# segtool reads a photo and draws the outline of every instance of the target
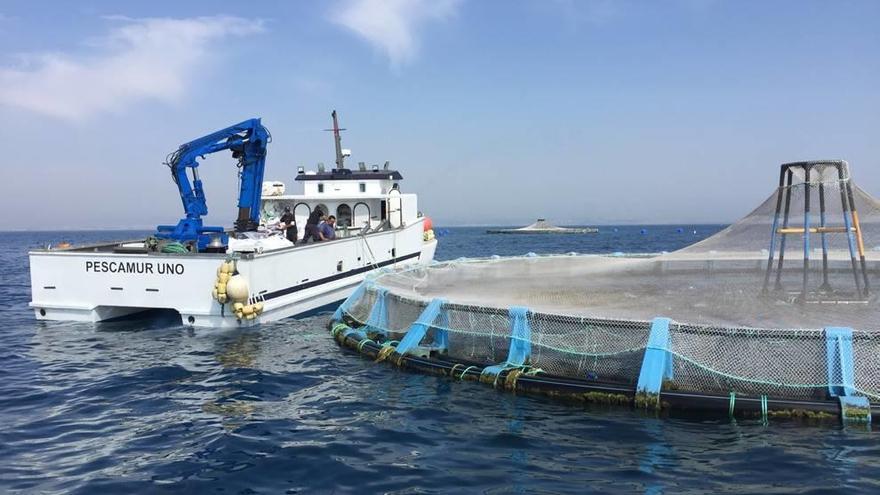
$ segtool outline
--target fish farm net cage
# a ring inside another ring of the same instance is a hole
[[[382,272],[366,280],[336,312],[330,327],[338,341],[376,359],[427,372],[480,381],[511,390],[663,410],[715,411],[733,416],[766,418],[789,417],[870,422],[880,407],[880,315],[875,294],[880,260],[880,203],[853,183],[845,161],[817,161],[782,164],[778,189],[750,214],[712,237],[675,252],[652,255],[559,255],[462,259],[402,270]]]

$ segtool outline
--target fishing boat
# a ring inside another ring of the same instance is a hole
[[[599,232],[597,228],[586,227],[574,228],[560,227],[553,225],[543,218],[539,218],[537,221],[527,226],[519,228],[497,229],[489,229],[486,233],[493,234],[574,234],[597,233]]]
[[[161,225],[146,239],[88,245],[55,245],[29,252],[33,312],[38,320],[106,321],[153,309],[176,310],[185,326],[235,328],[332,309],[372,272],[382,268],[431,263],[437,245],[429,219],[419,212],[416,194],[401,192],[402,174],[385,162],[384,166],[359,164],[357,171],[346,167],[345,161],[352,153],[342,147],[336,111],[332,112],[337,165],[328,172],[320,163],[314,172],[298,167],[294,180],[301,192],[288,195],[284,181],[263,181],[267,145],[272,137],[259,119],[251,119],[181,145],[167,160],[187,215],[175,225]],[[202,217],[208,213],[203,186],[198,174],[199,159],[205,154],[228,150],[238,162],[240,184],[238,216],[232,229],[202,225]],[[311,217],[335,215],[338,222],[330,227],[329,240],[306,239],[306,232],[317,232],[317,225],[306,225]],[[297,227],[295,237],[288,230],[292,214]]]

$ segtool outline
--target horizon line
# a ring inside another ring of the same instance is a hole
[[[0,233],[24,233],[31,232],[36,233],[59,232],[121,232],[152,231],[156,228],[134,228],[112,227],[102,228],[73,227],[69,228],[12,229],[0,229]],[[606,223],[584,224],[560,224],[561,227],[613,227],[658,226],[727,226],[733,224],[730,222],[698,222],[694,223],[678,222],[664,222],[662,223]],[[489,227],[514,228],[522,226],[518,224],[477,224],[454,223],[450,224],[439,224],[438,227],[445,228],[485,228]]]

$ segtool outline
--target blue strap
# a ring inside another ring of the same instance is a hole
[[[442,307],[445,302],[443,299],[438,298],[432,300],[430,304],[423,310],[419,317],[409,328],[406,334],[401,340],[396,349],[396,352],[402,355],[419,345],[429,329],[441,313]]]
[[[825,327],[827,372],[828,382],[828,393],[830,397],[851,396],[855,394],[852,337],[853,329],[845,327]]]
[[[853,329],[846,327],[825,327],[826,341],[826,356],[828,383],[828,393],[830,397],[837,397],[840,403],[841,419],[843,423],[854,422],[862,422],[871,423],[871,406],[867,397],[857,396],[854,383],[853,336]]]
[[[440,328],[435,328],[433,347],[443,350],[448,349],[449,343],[449,338],[447,329],[449,326],[449,313],[444,308],[440,312],[437,318],[437,326]]]
[[[496,365],[485,367],[482,372],[483,375],[497,375],[502,371],[508,368],[515,367],[521,367],[525,365],[530,357],[531,351],[531,331],[528,316],[529,308],[516,306],[509,309],[509,315],[511,327],[511,334],[509,350],[507,360],[503,363]]]
[[[673,379],[673,366],[672,359],[669,349],[669,326],[671,319],[659,317],[653,320],[641,368],[636,391],[654,394],[659,394],[661,390],[663,379]]]
[[[845,396],[838,397],[840,402],[841,412],[841,419],[843,423],[854,422],[858,422],[871,423],[871,407],[867,397]]]
[[[370,314],[364,326],[368,329],[381,334],[386,334],[388,325],[387,308],[386,302],[387,290],[382,288],[376,289],[376,299],[373,305]]]
[[[362,298],[366,290],[367,282],[365,279],[355,290],[335,311],[331,320],[339,323],[342,319],[344,314],[348,312],[355,303]]]
[[[524,307],[511,307],[509,313],[512,328],[511,335],[511,340],[507,362],[512,366],[521,366],[525,364],[529,358],[531,353],[531,331],[528,319],[528,308]]]
[[[343,338],[347,338],[351,336],[357,336],[358,340],[362,340],[367,339],[367,335],[364,331],[360,329],[356,329],[348,327],[347,329],[343,331]]]

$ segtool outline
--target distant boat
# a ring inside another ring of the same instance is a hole
[[[521,228],[503,229],[491,229],[486,232],[490,234],[575,234],[598,233],[598,229],[589,227],[581,228],[573,228],[559,227],[551,224],[541,217],[535,223]]]

